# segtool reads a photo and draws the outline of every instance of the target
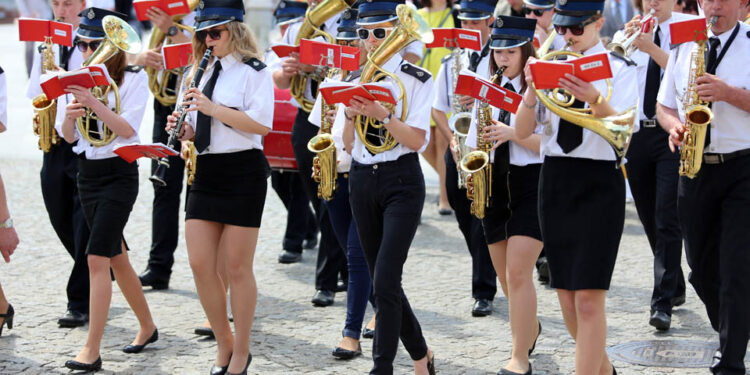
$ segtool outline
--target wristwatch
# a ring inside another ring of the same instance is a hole
[[[1,223],[0,224],[0,229],[5,229],[12,228],[13,226],[13,222],[12,218],[9,217],[8,219]]]
[[[175,36],[178,32],[178,30],[177,26],[173,25],[168,29],[167,36],[171,37]]]
[[[384,125],[387,125],[390,121],[392,117],[392,113],[389,113],[387,117],[386,117],[380,122]]]

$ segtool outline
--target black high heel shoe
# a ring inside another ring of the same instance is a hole
[[[101,370],[102,365],[102,361],[100,356],[94,362],[89,364],[80,362],[74,360],[70,360],[66,361],[65,366],[66,367],[72,370],[91,372],[96,372]]]
[[[252,360],[252,355],[250,352],[248,355],[248,358],[245,366],[242,372],[237,374],[231,373],[227,371],[225,374],[228,375],[247,375],[247,370]]]
[[[134,345],[130,344],[126,346],[122,349],[123,352],[131,354],[139,353],[149,344],[156,342],[158,339],[158,329],[155,329],[153,333],[149,339],[143,344],[139,345]]]
[[[496,374],[499,375],[533,375],[531,363],[529,363],[529,369],[524,373],[518,373],[504,368],[500,370],[501,371]]]
[[[0,314],[0,318],[4,318],[2,323],[0,323],[0,335],[1,337],[2,333],[4,325],[8,325],[7,326],[9,330],[13,328],[13,320],[15,312],[14,311],[13,307],[9,304],[7,310],[5,314]]]
[[[429,375],[435,375],[436,373],[435,365],[434,360],[435,362],[435,356],[433,352],[432,355],[432,356],[428,358],[427,367]]]
[[[542,330],[542,326],[540,321],[538,321],[538,326],[539,328],[538,333],[534,341],[532,346],[529,350],[528,354],[531,355],[535,349],[536,344],[538,339],[541,334]]]

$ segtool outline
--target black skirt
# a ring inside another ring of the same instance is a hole
[[[491,244],[505,240],[513,236],[527,236],[541,241],[542,238],[538,219],[538,183],[541,164],[532,164],[527,166],[520,166],[510,165],[508,173],[502,173],[500,168],[493,167],[492,192],[491,205],[486,209],[485,217],[482,221],[485,236],[487,243]]]
[[[550,284],[553,288],[571,290],[594,289],[609,289],[624,224],[625,208],[625,192],[624,177],[620,168],[615,168],[615,162],[576,158],[546,156],[540,177],[539,217],[546,255],[549,263],[551,280]]]
[[[86,252],[91,255],[96,255],[110,258],[120,254],[122,250],[123,231],[138,194],[138,168],[136,163],[129,163],[118,157],[98,160],[89,160],[81,157],[78,162],[78,175],[77,182],[80,199],[85,218],[90,229],[90,235]]]
[[[186,219],[198,219],[245,227],[260,228],[267,188],[267,179],[270,174],[270,169],[262,150],[253,149],[239,152],[220,154],[206,154],[197,156],[195,179],[189,190],[186,206]]]

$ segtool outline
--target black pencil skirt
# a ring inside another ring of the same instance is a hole
[[[270,169],[262,150],[252,149],[243,151],[223,154],[205,154],[197,156],[195,179],[189,190],[186,206],[186,219],[198,219],[238,226],[260,228],[267,188],[267,179],[270,174]]]
[[[552,288],[571,290],[594,289],[608,290],[614,268],[624,223],[625,209],[625,192],[624,177],[620,168],[615,168],[615,161],[605,161],[577,158],[546,156],[543,164],[540,179],[539,215],[545,250],[549,264],[551,279],[550,284]]]
[[[86,253],[90,255],[97,255],[111,258],[121,253],[122,249],[123,232],[138,194],[138,168],[136,163],[129,163],[118,157],[98,160],[89,160],[81,157],[78,162],[78,174],[77,183],[81,204],[90,232]]]
[[[526,236],[542,241],[538,218],[538,183],[541,164],[532,164],[527,166],[520,166],[510,165],[508,173],[499,172],[499,168],[493,168],[492,192],[491,205],[486,209],[485,216],[482,222],[487,243],[491,244],[505,240],[513,236]]]

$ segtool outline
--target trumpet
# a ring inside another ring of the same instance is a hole
[[[607,49],[616,54],[627,59],[637,48],[633,44],[641,34],[650,32],[651,23],[654,19],[655,10],[652,8],[646,17],[643,18],[639,21],[637,30],[630,35],[626,35],[626,30],[622,30],[622,32],[615,35],[611,43],[607,44]]]

